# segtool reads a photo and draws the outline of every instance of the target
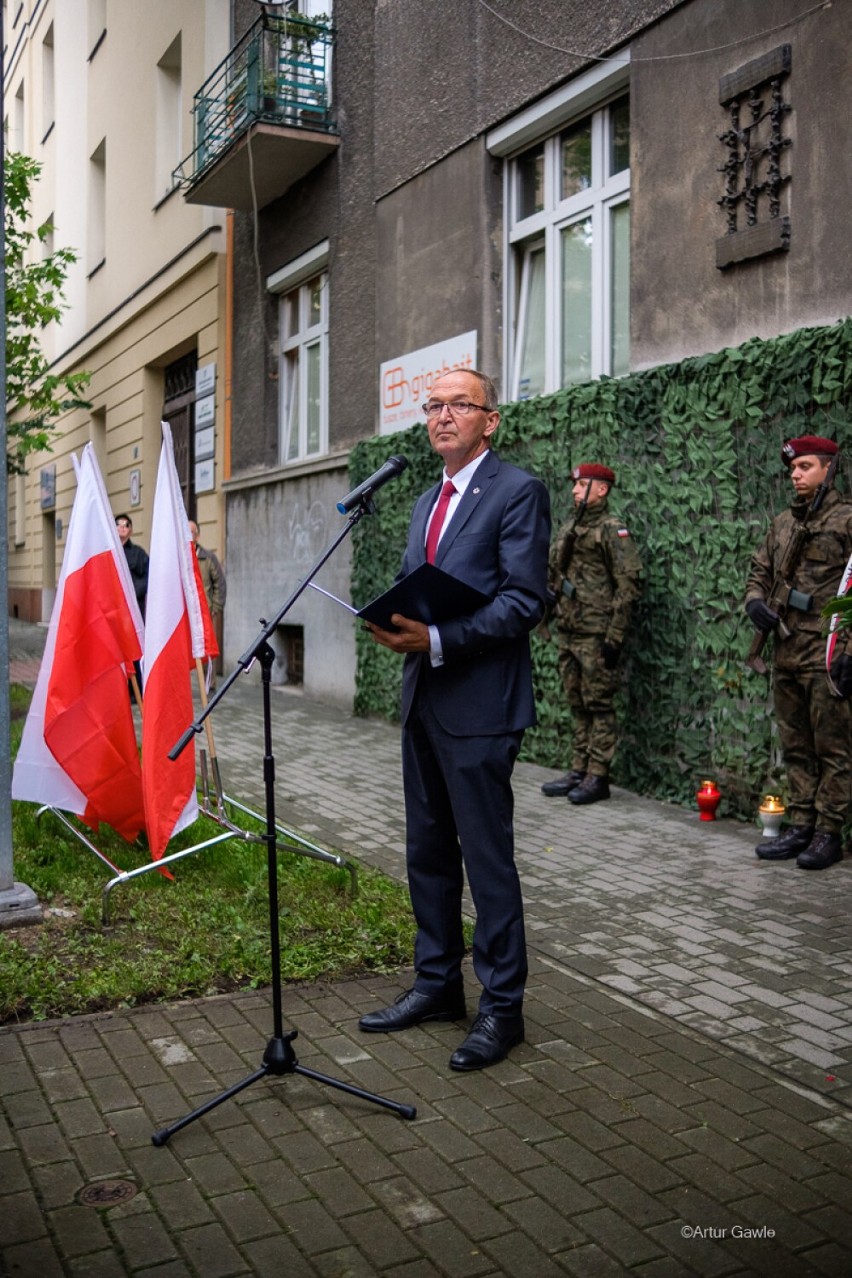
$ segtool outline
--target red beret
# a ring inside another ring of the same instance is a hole
[[[614,471],[608,467],[595,463],[587,463],[575,466],[572,472],[572,477],[575,481],[585,479],[595,479],[604,481],[610,484],[615,484],[616,478]]]
[[[806,455],[823,455],[834,456],[838,450],[838,445],[828,438],[808,435],[788,440],[783,446],[781,452],[782,460],[789,466],[794,458]]]

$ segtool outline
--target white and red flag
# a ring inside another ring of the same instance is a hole
[[[74,813],[97,832],[101,823],[108,824],[130,842],[144,825],[141,770],[127,679],[142,651],[143,625],[124,551],[119,540],[92,445],[87,444],[76,467],[78,486],[69,522],[65,552],[43,658],[13,774],[12,796]]]
[[[216,654],[215,639],[207,602],[200,580],[193,541],[183,503],[176,467],[170,425],[162,422],[163,439],[153,509],[143,665],[144,715],[142,738],[142,772],[146,828],[152,857],[160,860],[171,837],[195,820],[198,815],[194,737],[174,762],[167,756],[194,718],[190,673],[196,659]]]
[[[829,684],[833,692],[840,695],[832,679],[831,669],[835,654],[841,618],[839,613],[834,613],[830,621],[826,649],[826,668]],[[852,588],[852,556],[850,556],[845,568],[837,593],[838,598],[844,597]]]

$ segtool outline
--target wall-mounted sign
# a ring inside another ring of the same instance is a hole
[[[196,494],[210,491],[214,489],[215,485],[215,464],[211,457],[209,460],[197,461],[195,465],[195,483],[194,485]]]
[[[404,429],[424,420],[420,406],[428,397],[432,384],[441,376],[452,371],[476,368],[478,334],[475,330],[382,363],[380,370],[380,413],[379,434],[387,434]]]
[[[54,464],[41,469],[39,482],[40,500],[40,508],[46,510],[55,508],[56,500],[56,468]]]
[[[197,368],[195,376],[195,393],[197,399],[214,393],[215,385],[215,379],[216,365],[214,361],[201,367]]]
[[[196,431],[194,444],[196,460],[204,460],[213,457],[215,449],[214,442],[214,428],[211,426]]]
[[[215,398],[212,394],[202,399],[197,400],[195,404],[195,424],[196,428],[213,424],[215,420]]]
[[[129,479],[129,501],[131,507],[138,507],[141,502],[141,470],[135,469],[130,472]]]

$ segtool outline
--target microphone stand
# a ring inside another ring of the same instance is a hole
[[[376,511],[369,494],[365,494],[343,528],[271,621],[261,620],[262,630],[239,659],[235,668],[168,754],[169,759],[175,760],[194,736],[201,732],[206,719],[241,673],[246,672],[257,658],[260,663],[262,675],[264,742],[263,770],[266,810],[266,822],[263,840],[267,846],[267,859],[270,947],[272,968],[273,1035],[266,1047],[260,1067],[240,1081],[182,1118],[151,1135],[154,1146],[164,1146],[173,1134],[256,1082],[270,1075],[299,1074],[396,1112],[403,1118],[412,1119],[417,1115],[415,1106],[402,1104],[300,1065],[291,1045],[298,1034],[297,1030],[283,1031],[282,988],[280,969],[280,926],[278,900],[278,870],[270,691],[272,666],[275,654],[268,641],[283,617],[310,584],[311,580],[364,515]]]

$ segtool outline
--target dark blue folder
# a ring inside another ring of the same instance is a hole
[[[386,630],[395,630],[389,619],[394,613],[428,624],[435,624],[454,617],[470,614],[490,602],[489,597],[461,580],[428,563],[424,563],[357,612],[358,616]]]

